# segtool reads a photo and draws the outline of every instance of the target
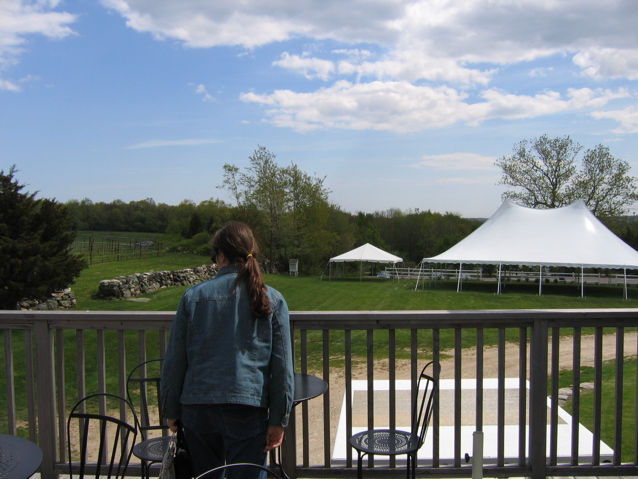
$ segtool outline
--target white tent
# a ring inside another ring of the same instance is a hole
[[[600,267],[625,270],[630,269],[638,269],[638,252],[632,248],[614,234],[590,212],[583,201],[579,200],[569,206],[553,209],[533,209],[520,206],[506,200],[498,210],[480,227],[467,237],[445,252],[437,256],[423,259],[421,264],[433,263],[474,264],[492,264],[499,265],[560,266],[586,268]]]
[[[367,243],[350,251],[330,259],[329,262],[330,270],[329,275],[331,278],[331,269],[332,263],[359,262],[361,263],[360,275],[362,275],[362,270],[363,262],[392,264],[394,265],[403,261],[401,257],[396,256],[386,252],[368,243]]]

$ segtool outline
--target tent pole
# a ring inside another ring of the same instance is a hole
[[[498,278],[497,287],[497,294],[501,294],[501,278],[502,264],[499,264]]]
[[[542,279],[543,281],[542,274],[542,265],[540,265],[539,270],[539,296],[542,295]]]
[[[423,261],[421,261],[418,266],[419,266],[419,270],[417,275],[417,279],[414,291],[417,291],[420,280],[421,274],[423,267]]]
[[[458,294],[461,290],[461,281],[462,265],[464,264],[460,263],[459,268],[457,286],[457,292]]]
[[[581,266],[581,297],[584,298],[584,287],[585,283],[584,274],[584,268],[585,267]]]
[[[322,282],[324,275],[325,277],[325,266],[320,279]],[[331,270],[330,271],[331,262],[329,261],[327,266],[329,267],[329,274]]]
[[[628,293],[627,276],[627,270],[628,269],[624,268],[624,294],[626,301],[628,298]]]

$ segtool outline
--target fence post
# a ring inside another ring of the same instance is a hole
[[[49,329],[48,321],[44,318],[34,320],[35,342],[35,356],[37,395],[38,427],[39,444],[43,452],[43,461],[40,471],[42,479],[55,479],[54,468],[56,460],[56,438],[58,437],[56,424],[54,370],[53,343],[53,335]]]
[[[548,350],[548,319],[535,319],[532,326],[530,356],[530,428],[529,435],[531,479],[544,479],[546,475],[547,414]]]

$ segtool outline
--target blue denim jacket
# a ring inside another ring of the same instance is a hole
[[[287,426],[292,405],[294,390],[294,378],[288,307],[282,295],[277,290],[267,287],[273,313],[268,318],[257,319],[252,316],[246,291],[241,284],[234,288],[239,266],[222,267],[216,277],[189,288],[183,296],[174,319],[161,377],[161,395],[163,399],[164,417],[174,419],[180,417],[180,404],[219,404],[230,403],[269,408],[269,425]]]

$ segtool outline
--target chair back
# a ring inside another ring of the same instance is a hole
[[[246,474],[246,470],[244,468],[249,468],[254,469],[256,475],[263,471],[267,472],[267,475],[280,479],[287,479],[287,475],[283,477],[267,467],[255,464],[245,463],[236,463],[232,464],[227,464],[208,471],[197,477],[196,479],[217,479],[222,477],[224,472],[230,469],[243,468],[237,471],[237,473]],[[237,477],[243,477],[242,475]]]
[[[103,393],[86,396],[76,403],[69,414],[67,422],[67,445],[70,479],[74,477],[74,471],[79,471],[79,479],[87,477],[117,479],[124,477],[130,460],[137,436],[139,425],[136,414],[130,402],[125,399],[115,395]]]
[[[423,445],[436,400],[439,392],[438,384],[441,368],[439,363],[435,361],[429,361],[423,368],[418,379],[415,402],[415,407],[413,411],[412,433],[414,437],[418,437],[418,449]]]
[[[143,440],[149,439],[149,431],[161,431],[161,435],[167,435],[169,429],[163,417],[162,399],[160,396],[160,389],[161,371],[163,363],[163,359],[153,359],[144,362],[135,367],[128,375],[126,384],[128,401],[136,406],[140,423],[140,429]]]

